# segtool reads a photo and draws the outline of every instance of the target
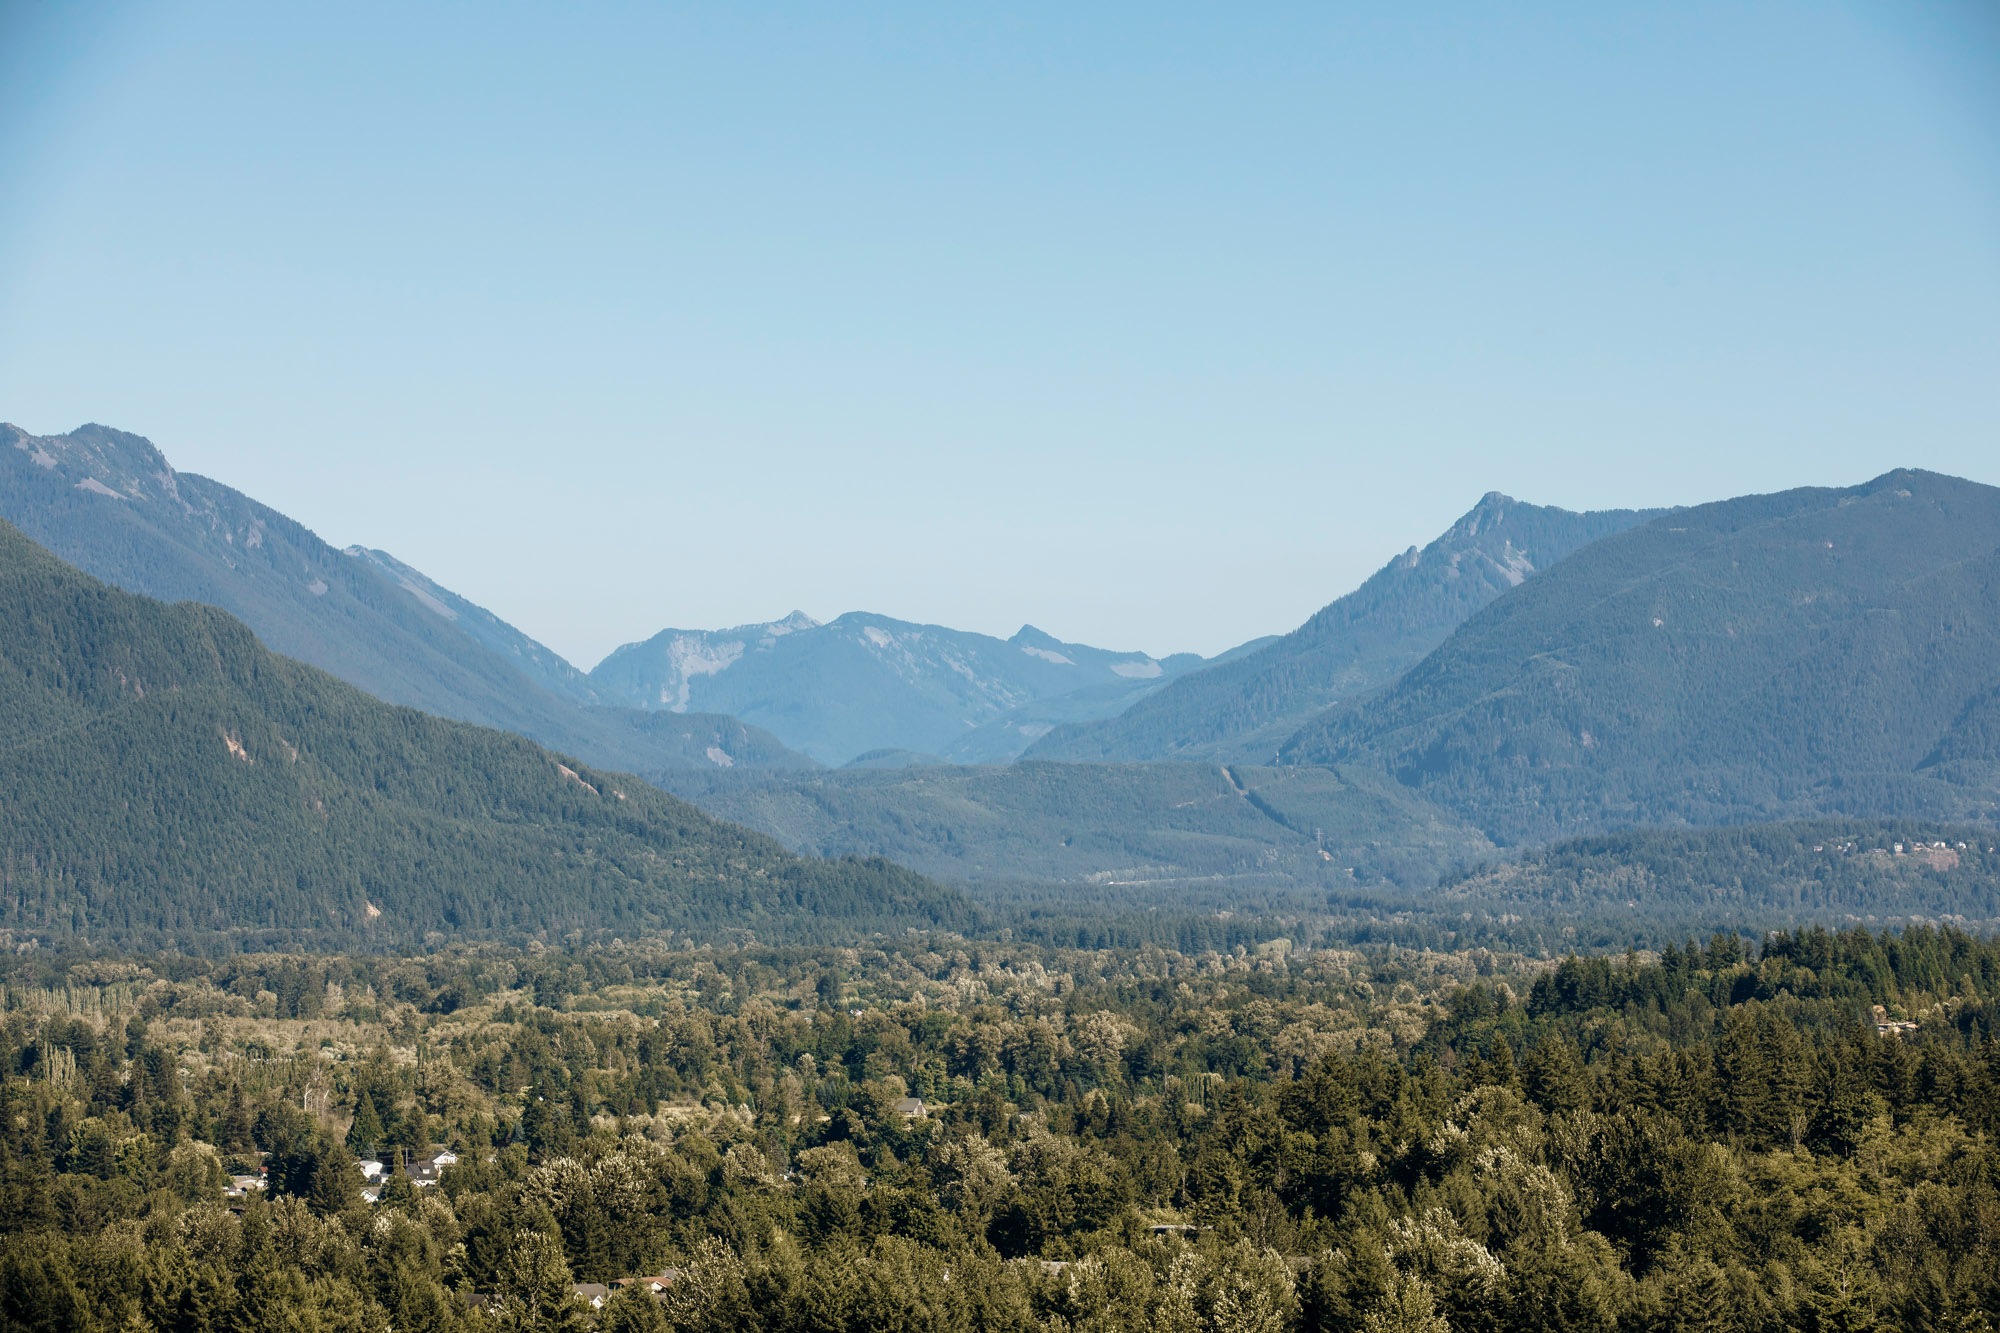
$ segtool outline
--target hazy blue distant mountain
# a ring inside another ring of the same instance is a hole
[[[1492,603],[1378,697],[1315,719],[1283,746],[1286,760],[1309,763],[1373,763],[1505,842],[1538,841],[1581,830],[1642,824],[1717,824],[1828,815],[1993,820],[2000,812],[2000,489],[1930,473],[1901,470],[1849,489],[1801,489],[1684,509],[1591,545]]]
[[[1467,617],[1532,574],[1594,540],[1646,521],[1664,511],[1615,510],[1578,513],[1519,502],[1492,492],[1440,537],[1393,560],[1355,591],[1329,604],[1295,631],[1190,672],[1104,721],[1057,727],[1027,750],[1028,757],[1096,762],[1183,759],[1270,763],[1282,741],[1320,709],[1378,688],[1418,661]]]
[[[38,437],[0,424],[0,515],[65,560],[114,585],[165,601],[193,600],[221,607],[246,622],[271,649],[322,668],[382,699],[448,717],[512,730],[596,763],[642,772],[693,765],[810,765],[771,737],[732,718],[689,714],[676,726],[629,709],[602,706],[586,676],[547,648],[384,553],[355,547],[339,552],[296,522],[228,487],[197,475],[176,473],[150,441],[93,424],[62,436]]]
[[[852,612],[824,624],[797,611],[782,620],[719,631],[670,629],[612,652],[590,675],[591,684],[607,697],[635,707],[674,711],[698,709],[727,713],[771,732],[786,744],[832,766],[877,749],[941,755],[962,763],[1009,760],[1057,722],[1110,715],[1201,661],[1192,653],[1161,659],[1067,643],[1027,626],[1008,639]]]
[[[6,870],[0,928],[38,938],[163,944],[414,943],[435,933],[559,941],[569,930],[685,930],[799,939],[968,921],[960,898],[888,863],[800,861],[763,836],[717,822],[645,783],[547,752],[521,737],[384,704],[318,670],[269,653],[241,623],[209,605],[161,603],[112,588],[60,562],[3,521],[0,525],[0,863]]]

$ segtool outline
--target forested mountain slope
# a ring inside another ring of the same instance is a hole
[[[568,931],[669,929],[803,937],[873,926],[960,920],[965,912],[957,896],[887,863],[801,861],[762,836],[720,823],[642,782],[556,757],[520,737],[383,704],[315,669],[269,653],[239,621],[203,604],[166,605],[99,584],[0,524],[0,808],[0,926],[32,937],[197,942],[218,937],[295,941],[407,941],[430,934],[560,937]]]
[[[1826,814],[1993,819],[2000,799],[2000,489],[1935,474],[1900,470],[1851,489],[1802,489],[1699,506],[1600,541],[1492,603],[1380,696],[1310,723],[1284,745],[1285,760],[1303,763],[1373,763],[1505,842],[1535,841],[1593,828],[1650,823],[1732,823]]]
[[[613,652],[591,672],[591,683],[609,698],[635,707],[666,710],[708,709],[745,719],[825,764],[839,765],[871,751],[897,749],[970,763],[1005,762],[1057,723],[1109,716],[1202,660],[1189,653],[1161,659],[1064,642],[1026,625],[1009,640],[855,611],[823,624],[796,611],[782,620],[715,631],[669,629]]]
[[[1326,606],[1298,629],[1254,651],[1185,675],[1108,720],[1058,728],[1029,748],[1030,757],[1086,761],[1136,761],[1175,758],[1268,764],[1284,739],[1315,713],[1340,700],[1356,697],[1391,680],[1437,646],[1453,628],[1498,596],[1582,546],[1645,521],[1664,511],[1609,510],[1583,513],[1525,504],[1494,492],[1421,551],[1412,546],[1355,590]]]
[[[1093,765],[1023,761],[1003,767],[934,767],[779,774],[689,772],[673,775],[674,789],[715,815],[767,832],[795,850],[818,855],[879,854],[941,879],[969,883],[1041,882],[1070,885],[1073,904],[1146,896],[1175,902],[1196,889],[1229,897],[1228,884],[1342,889],[1358,884],[1429,885],[1440,872],[1490,856],[1493,846],[1475,830],[1372,771],[1183,764]]]
[[[161,453],[143,437],[90,424],[63,436],[37,437],[0,423],[0,515],[68,562],[116,586],[165,601],[193,600],[221,607],[246,623],[271,650],[311,663],[383,699],[452,718],[512,730],[598,763],[639,771],[722,764],[810,766],[770,736],[727,717],[687,714],[676,727],[603,703],[583,673],[529,637],[378,550],[336,550],[296,522],[220,483],[175,471]]]
[[[1520,917],[1591,922],[1588,937],[1571,937],[1576,946],[1606,947],[1671,938],[1697,924],[1704,930],[1726,925],[1755,936],[1779,924],[1884,927],[1943,922],[1986,933],[2000,926],[2000,834],[1990,827],[1915,820],[1823,819],[1728,827],[1631,830],[1568,840],[1511,859],[1447,876],[1424,905],[1445,919],[1468,910],[1490,918]]]

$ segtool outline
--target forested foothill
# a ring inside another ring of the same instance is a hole
[[[721,822],[637,779],[544,750],[523,737],[385,704],[318,670],[267,651],[241,623],[209,605],[161,603],[107,586],[58,560],[0,523],[0,929],[38,942],[136,947],[407,947],[433,935],[526,937],[589,930],[753,929],[766,939],[805,925],[819,939],[828,930],[967,923],[971,913],[958,895],[880,859],[803,860],[761,835]]]
[[[17,1329],[1166,1329],[1170,1330],[1981,1329],[2000,1319],[2000,944],[1951,928],[1811,929],[1750,939],[1726,931],[1651,952],[1544,959],[1484,949],[1064,950],[915,933],[868,948],[722,950],[622,944],[554,952],[467,945],[414,956],[61,957],[47,950],[8,956],[0,973],[0,1322]],[[360,1162],[387,1164],[368,1202]]]

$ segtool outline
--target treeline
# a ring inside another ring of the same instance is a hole
[[[1659,948],[1693,928],[1732,927],[1755,936],[1775,925],[1812,921],[1829,926],[1947,921],[1982,932],[2000,925],[2000,835],[1991,827],[1917,820],[1827,819],[1703,829],[1636,830],[1562,841],[1507,862],[1489,862],[1446,877],[1427,906],[1412,900],[1397,903],[1414,916],[1447,927],[1453,913],[1471,913],[1467,932],[1492,931],[1527,949],[1559,941],[1566,926],[1579,942],[1601,950],[1631,943]]]
[[[14,960],[7,968],[0,1055],[0,1312],[12,1327],[753,1328],[1608,1329],[1980,1328],[2000,1314],[2000,944],[1947,929],[1880,934],[1806,929],[1749,946],[1728,933],[1664,953],[1543,963],[1497,953],[1072,951],[920,940],[880,950],[469,950],[425,958]],[[658,1272],[680,1270],[666,1300],[622,1293],[597,1312],[570,1299],[571,1284]],[[416,1187],[395,1167],[447,1144],[460,1155],[435,1187]],[[392,1164],[379,1204],[363,1202],[355,1161],[368,1153]],[[224,1180],[263,1168],[271,1196],[224,1204]]]

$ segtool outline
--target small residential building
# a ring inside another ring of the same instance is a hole
[[[250,1191],[261,1192],[266,1188],[262,1175],[232,1175],[228,1186],[224,1192],[226,1197],[235,1198],[245,1197]]]
[[[586,1303],[593,1309],[601,1309],[610,1294],[610,1288],[603,1283],[579,1283],[572,1286],[573,1297]]]
[[[359,1162],[358,1164],[365,1179],[371,1180],[377,1180],[381,1178],[385,1170],[385,1164],[379,1159],[370,1158]]]
[[[896,1112],[906,1119],[922,1119],[927,1117],[928,1112],[925,1102],[919,1097],[905,1097],[898,1100],[895,1105]]]
[[[656,1275],[637,1277],[628,1277],[617,1279],[611,1284],[614,1288],[641,1287],[657,1298],[663,1296],[678,1279],[680,1275],[680,1269],[668,1267]]]

